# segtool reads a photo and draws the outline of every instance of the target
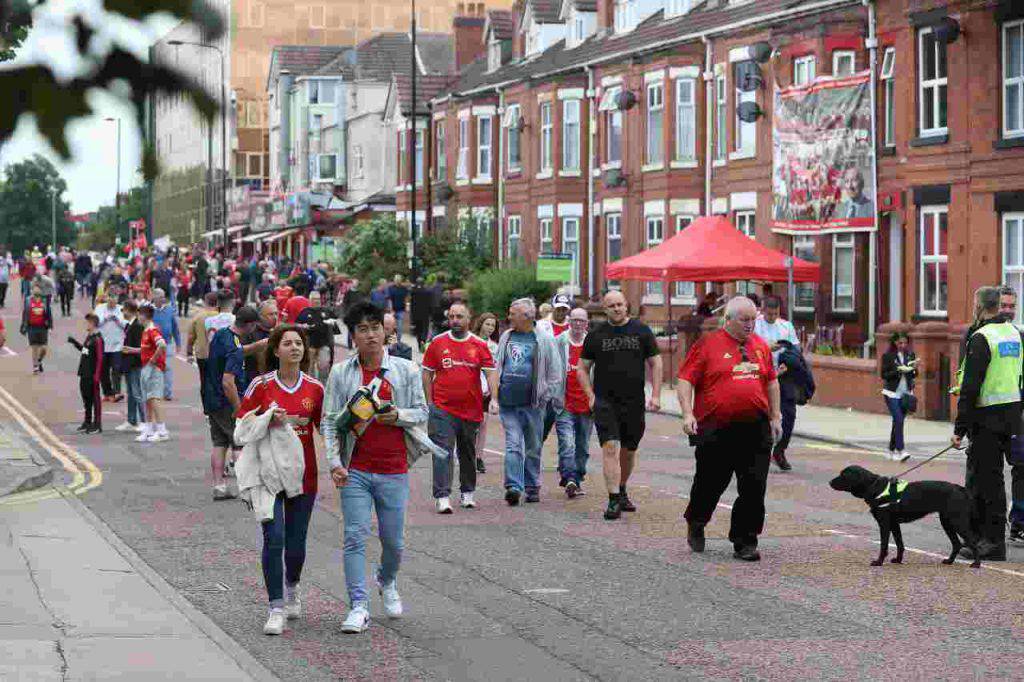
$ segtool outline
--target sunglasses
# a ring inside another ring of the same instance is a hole
[[[749,358],[745,344],[746,343],[739,344],[739,350],[741,357],[741,359],[744,363],[749,362]]]

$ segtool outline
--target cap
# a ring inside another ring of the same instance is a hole
[[[572,303],[571,298],[565,294],[557,294],[552,298],[551,303],[552,307],[557,308],[561,307],[564,308],[572,308]]]
[[[257,322],[259,319],[259,313],[254,307],[248,305],[240,307],[235,316],[235,324],[240,325]]]

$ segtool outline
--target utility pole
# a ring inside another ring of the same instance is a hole
[[[416,0],[411,0],[411,128],[407,141],[408,150],[407,155],[410,167],[408,172],[411,179],[411,198],[410,229],[412,248],[412,280],[415,281],[418,275],[416,214],[417,174],[418,167],[415,155],[416,151],[417,119],[417,70],[418,72],[416,33],[417,29],[416,16]],[[428,180],[424,178],[424,184]]]
[[[51,219],[52,239],[51,244],[55,254],[57,250],[56,217],[56,203],[57,191],[55,187],[51,191]]]

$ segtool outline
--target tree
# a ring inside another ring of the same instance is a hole
[[[31,158],[8,166],[4,170],[4,181],[0,190],[0,238],[14,254],[19,254],[34,245],[46,245],[52,242],[53,196],[56,192],[56,227],[58,244],[69,244],[74,238],[72,226],[64,216],[70,205],[60,198],[68,186],[52,163],[38,154]]]
[[[469,301],[471,309],[477,314],[489,311],[503,319],[512,301],[524,297],[530,297],[539,302],[545,301],[553,295],[557,287],[555,283],[537,280],[534,266],[521,264],[513,267],[480,271],[474,275],[469,284]]]
[[[105,205],[98,208],[95,219],[88,223],[77,236],[77,246],[80,250],[103,251],[114,247],[118,235],[124,244],[127,236],[127,222],[146,217],[146,190],[142,188],[132,188],[128,193],[122,194],[119,213],[114,206]]]
[[[426,275],[443,276],[444,280],[453,286],[460,286],[478,271],[488,268],[491,262],[490,230],[480,228],[479,222],[467,216],[461,218],[457,226],[449,226],[435,230],[423,238],[420,243],[420,253]]]
[[[408,271],[407,239],[404,231],[392,215],[386,215],[353,225],[342,238],[343,248],[340,265],[342,271],[359,280],[362,288],[367,290],[373,287],[380,278],[390,279],[397,274],[407,275]]]
[[[87,100],[91,91],[103,91],[133,106],[140,138],[146,139],[145,108],[147,99],[153,95],[182,96],[192,101],[201,115],[210,121],[218,109],[216,102],[193,77],[174,67],[142,61],[124,45],[114,27],[130,22],[140,25],[151,15],[166,12],[181,20],[196,24],[208,42],[217,40],[224,32],[225,19],[205,0],[100,0],[106,16],[98,18],[76,10],[68,18],[67,29],[83,66],[81,73],[71,80],[59,78],[50,64],[31,64],[0,71],[0,145],[12,136],[22,114],[34,115],[40,132],[56,153],[67,160],[71,155],[66,136],[67,124],[94,113]],[[0,0],[0,60],[9,59],[31,26],[33,8],[40,4],[59,3],[55,0],[37,3],[26,0]],[[143,175],[148,180],[159,174],[155,148],[148,142],[143,149]],[[75,5],[61,1],[60,7]]]

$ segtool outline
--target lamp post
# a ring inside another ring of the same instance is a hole
[[[51,242],[53,251],[56,255],[57,249],[56,226],[56,207],[57,189],[53,188],[51,191],[51,222],[52,240]]]
[[[120,225],[120,214],[119,210],[120,202],[121,155],[121,118],[105,118],[105,122],[115,122],[117,131],[116,135],[117,171],[116,178],[115,205],[115,237],[117,236]],[[132,240],[129,233],[128,239],[129,245]]]
[[[221,217],[223,233],[224,253],[226,258],[228,251],[227,196],[227,179],[228,175],[226,145],[226,129],[227,117],[225,71],[225,59],[223,51],[216,45],[192,41],[170,40],[167,45],[179,46],[187,45],[216,51],[220,58],[221,120],[222,155],[221,166],[223,174],[220,184],[220,194],[222,205]],[[211,181],[211,187],[213,180],[212,155],[212,139],[213,133],[211,128],[210,135],[210,158],[209,162]],[[212,225],[212,209],[210,213]]]
[[[417,173],[419,168],[416,158],[417,114],[417,37],[416,4],[415,0],[411,0],[411,64],[410,68],[411,84],[411,128],[407,140],[407,156],[410,166],[408,172],[411,179],[411,200],[410,225],[412,252],[412,270],[411,274],[414,282],[417,278],[419,269],[418,258],[418,239],[416,223],[417,187]],[[424,171],[424,188],[429,182]]]

